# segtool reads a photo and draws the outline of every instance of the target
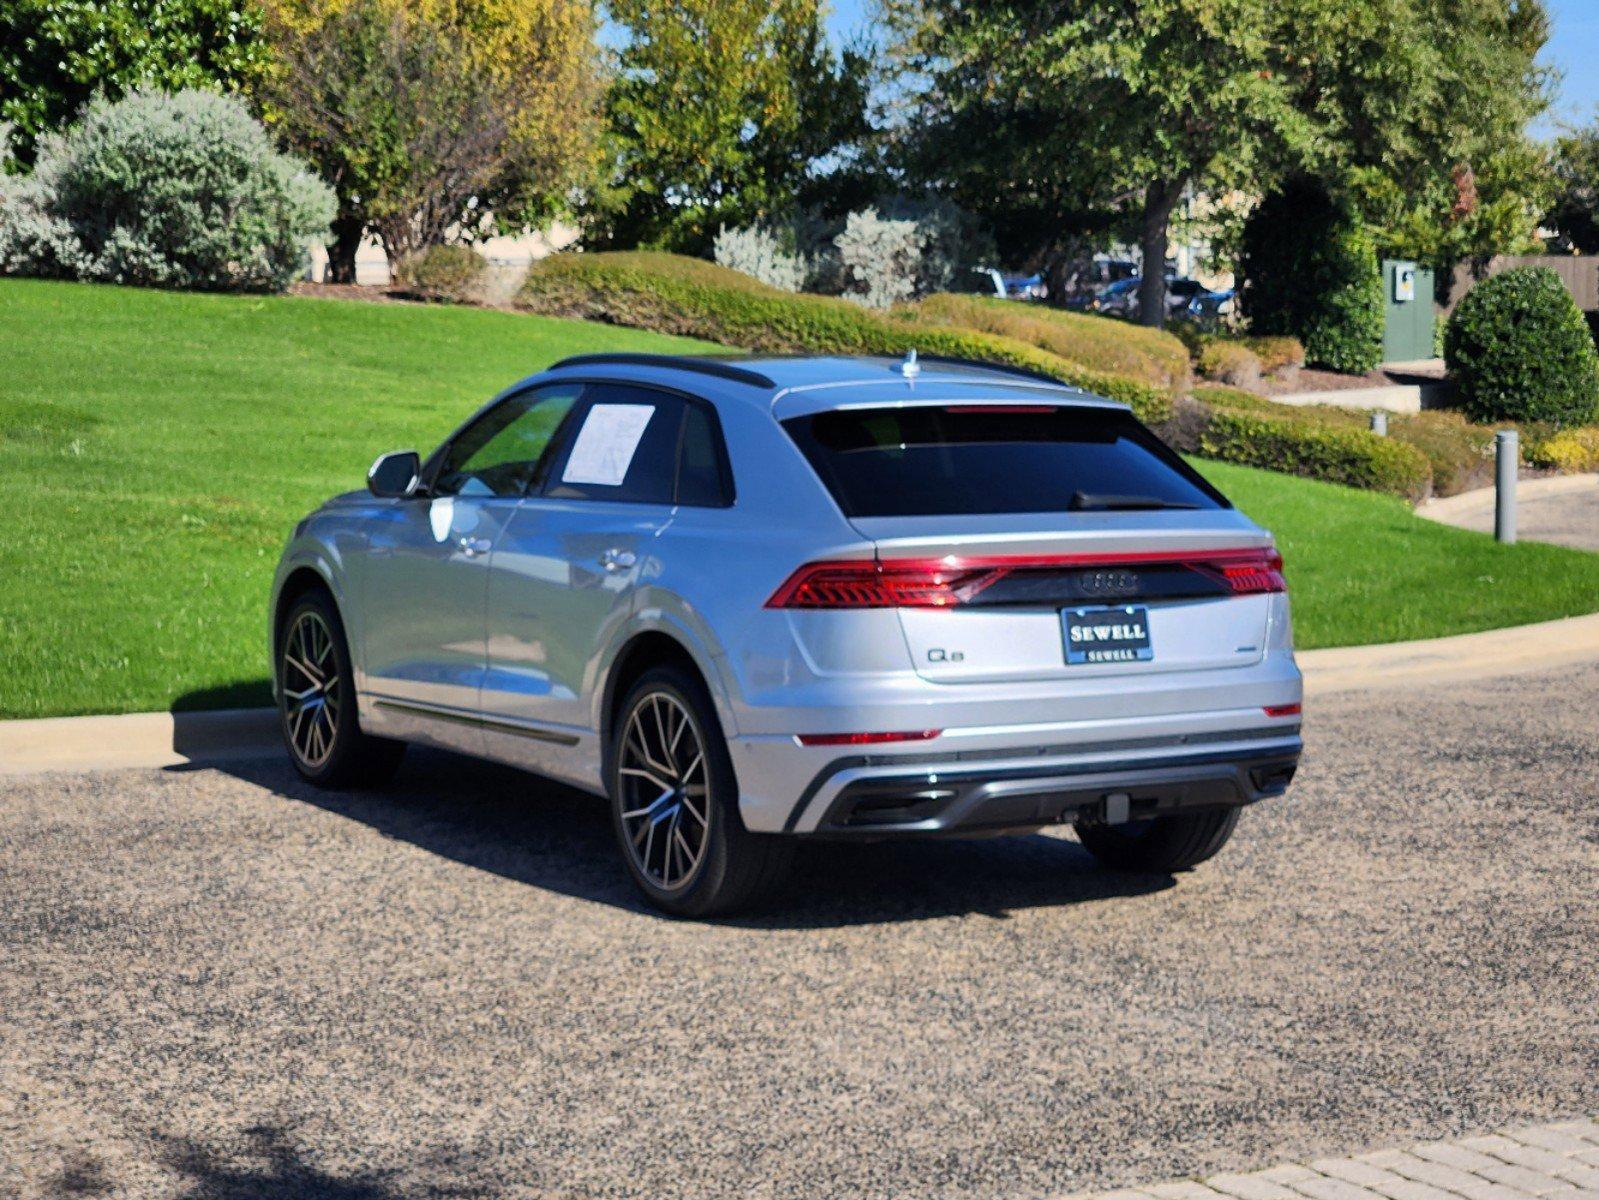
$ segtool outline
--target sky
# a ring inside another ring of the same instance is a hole
[[[1556,133],[1561,123],[1585,123],[1593,118],[1599,107],[1599,0],[1544,0],[1552,20],[1552,33],[1543,60],[1563,73],[1553,110],[1534,130],[1540,137]],[[830,25],[836,36],[843,37],[859,30],[868,23],[873,0],[832,0]]]

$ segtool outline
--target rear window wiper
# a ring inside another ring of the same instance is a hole
[[[1154,496],[1100,493],[1088,493],[1076,491],[1068,507],[1070,511],[1136,511],[1159,510],[1191,510],[1199,508],[1197,504],[1169,500]]]

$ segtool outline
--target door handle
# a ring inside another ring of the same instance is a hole
[[[489,539],[465,536],[458,539],[458,544],[463,553],[469,558],[487,553],[491,548],[492,544]]]
[[[615,571],[633,567],[637,560],[636,554],[631,551],[613,547],[604,551],[600,557],[600,561],[606,571]]]

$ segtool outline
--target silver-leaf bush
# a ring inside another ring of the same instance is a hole
[[[806,272],[805,264],[799,256],[785,251],[779,235],[760,226],[740,229],[723,229],[716,237],[713,244],[714,260],[720,265],[749,275],[772,287],[791,292],[798,292],[805,282]]]
[[[275,150],[266,132],[237,99],[193,89],[172,95],[138,91],[116,102],[97,101],[64,133],[41,137],[33,173],[0,179],[0,272],[153,286],[258,291],[283,289],[303,266],[308,241],[324,237],[336,209],[333,192],[296,160]]]
[[[836,238],[836,246],[847,280],[846,296],[874,308],[889,308],[914,296],[927,236],[915,221],[883,219],[874,208],[848,214],[844,229]]]

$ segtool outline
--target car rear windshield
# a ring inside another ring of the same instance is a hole
[[[858,517],[1223,508],[1228,502],[1126,411],[1086,407],[958,405],[836,410],[788,420],[784,425],[848,517]]]

